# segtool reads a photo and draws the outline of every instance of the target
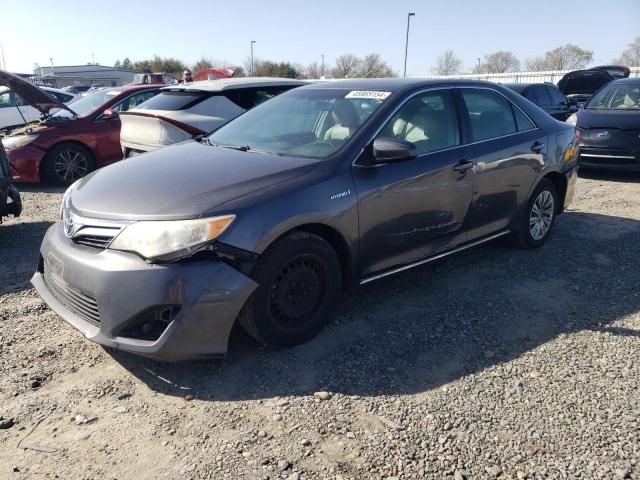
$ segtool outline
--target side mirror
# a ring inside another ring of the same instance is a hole
[[[114,110],[110,109],[106,109],[102,114],[102,118],[105,120],[110,120],[117,119],[118,117],[118,113]]]
[[[408,141],[390,138],[379,138],[374,140],[373,147],[373,155],[374,163],[379,164],[408,160],[416,157],[416,148],[414,144]]]

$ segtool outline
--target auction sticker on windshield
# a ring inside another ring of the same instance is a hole
[[[363,99],[374,99],[383,100],[387,98],[392,92],[376,91],[351,91],[344,97],[348,99],[350,98]]]

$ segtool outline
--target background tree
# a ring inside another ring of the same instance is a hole
[[[440,75],[450,75],[454,74],[459,73],[463,62],[455,53],[452,49],[447,49],[441,56],[437,57],[436,61],[436,65],[432,69],[433,73]]]
[[[296,66],[288,62],[277,62],[258,60],[256,62],[254,58],[254,72],[253,76],[262,77],[298,78],[302,72],[297,69]]]
[[[518,71],[520,67],[520,62],[514,54],[510,51],[498,51],[491,54],[485,55],[485,59],[480,68],[481,72],[486,73],[501,73]]]
[[[122,68],[122,65],[119,59],[114,63],[114,68]]]
[[[620,58],[616,59],[613,63],[629,66],[640,66],[640,37],[635,37],[637,38],[633,42],[629,44],[627,49],[623,52]]]
[[[304,77],[310,79],[319,79],[322,75],[321,69],[321,65],[318,64],[318,62],[313,62],[309,64],[303,69],[304,75]]]
[[[332,70],[332,76],[335,78],[348,78],[357,76],[360,66],[361,61],[356,55],[350,54],[344,54],[337,58],[336,61],[335,66]]]
[[[573,44],[567,44],[546,52],[544,56],[535,58],[527,61],[526,65],[528,70],[536,71],[559,70],[574,70],[586,67],[593,60],[593,52],[588,50],[584,50]]]
[[[194,73],[200,70],[208,68],[212,68],[214,66],[212,60],[203,56],[198,61],[194,63],[191,69],[193,73]]]
[[[371,53],[358,62],[359,66],[358,76],[364,78],[378,78],[395,76],[393,71],[386,62],[382,59],[380,55],[376,53]]]
[[[127,69],[132,69],[133,67],[131,60],[127,57],[123,60],[122,64],[122,68]]]

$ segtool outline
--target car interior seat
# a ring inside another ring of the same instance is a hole
[[[335,124],[326,131],[324,135],[324,140],[344,140],[350,137],[356,130],[359,124],[359,118],[354,106],[349,100],[343,99],[338,99],[333,106],[332,113]]]

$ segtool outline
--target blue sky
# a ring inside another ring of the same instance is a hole
[[[0,0],[2,19],[0,38],[7,67],[11,71],[31,72],[35,63],[48,66],[50,57],[56,66],[88,63],[94,54],[95,61],[107,66],[127,56],[133,60],[150,57],[154,54],[178,57],[191,64],[202,56],[226,61],[231,65],[241,65],[250,53],[250,40],[256,40],[255,51],[256,58],[303,63],[320,62],[323,53],[327,67],[333,65],[335,58],[344,53],[365,54],[376,51],[398,72],[402,71],[407,11],[415,12],[411,25],[407,71],[409,75],[427,74],[438,55],[448,48],[453,49],[469,68],[477,63],[477,58],[500,49],[511,50],[522,60],[543,54],[547,50],[569,42],[594,51],[594,64],[607,63],[619,55],[636,36],[640,36],[640,0],[532,0],[528,2],[512,0],[437,0],[299,1],[278,0],[210,1],[198,0],[165,2],[146,0],[96,2],[59,0],[54,2]]]

